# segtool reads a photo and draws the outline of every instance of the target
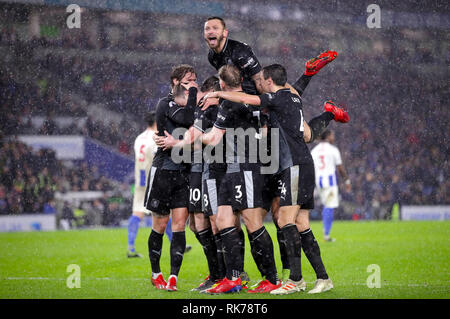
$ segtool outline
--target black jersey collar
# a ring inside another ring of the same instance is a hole
[[[223,51],[224,53],[227,47],[229,38],[227,36],[226,41],[226,42],[222,51],[221,50],[221,54]]]

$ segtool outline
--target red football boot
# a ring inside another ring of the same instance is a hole
[[[163,290],[165,289],[167,284],[162,275],[163,274],[160,274],[154,279],[152,275],[151,281],[154,286],[158,289]]]
[[[271,283],[271,282],[267,280],[264,280],[259,283],[259,284],[255,289],[249,290],[248,289],[248,293],[267,293],[273,290],[277,289],[281,287],[281,282],[279,282],[275,285]]]
[[[326,112],[330,112],[333,113],[335,121],[343,123],[347,123],[349,121],[349,117],[346,110],[335,105],[334,102],[330,101],[326,101],[324,105],[324,109]]]
[[[218,294],[225,293],[240,292],[242,289],[242,285],[240,277],[239,278],[233,281],[226,278],[225,278],[221,281],[220,281],[218,285],[205,291],[206,293],[211,294]]]
[[[167,285],[166,285],[165,289],[168,291],[177,291],[177,277],[174,275],[170,275],[168,279]]]
[[[333,61],[338,55],[336,51],[327,51],[322,53],[318,56],[313,58],[306,62],[306,69],[304,74],[308,76],[310,76],[314,75],[319,72],[319,70],[329,63]]]

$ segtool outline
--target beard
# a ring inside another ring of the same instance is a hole
[[[208,38],[205,39],[209,48],[214,49],[212,50],[219,48],[222,42],[225,37],[223,35],[219,35],[215,40],[211,40]]]

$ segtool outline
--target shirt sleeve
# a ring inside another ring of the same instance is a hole
[[[231,108],[228,102],[229,101],[224,100],[221,104],[218,111],[216,121],[214,122],[214,126],[220,129],[224,130],[228,127],[230,127],[230,123],[232,119],[233,114],[232,113]]]
[[[272,102],[274,98],[274,94],[272,93],[265,93],[259,96],[260,100],[260,106],[261,108],[265,108],[269,109],[274,106]]]
[[[262,69],[261,65],[252,50],[251,47],[244,43],[241,43],[236,51],[236,55],[233,62],[241,71],[244,77],[251,77],[261,71]]]
[[[194,125],[193,123],[194,128],[202,132],[203,134],[205,131],[205,127],[204,120],[205,116],[204,115],[204,111],[200,110],[199,109],[197,116],[194,121]]]

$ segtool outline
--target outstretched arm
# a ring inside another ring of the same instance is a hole
[[[160,136],[154,135],[153,138],[158,147],[160,147],[164,150],[172,148],[180,148],[184,147],[193,143],[196,138],[196,134],[197,132],[197,137],[202,134],[200,133],[194,127],[190,127],[190,128],[184,135],[183,139],[179,140],[180,139],[175,139],[171,134],[166,131],[164,131],[165,136]]]
[[[241,92],[217,91],[209,93],[204,97],[204,101],[205,100],[213,98],[220,98],[234,102],[238,103],[254,105],[259,106],[261,103],[260,97],[256,95],[252,95]]]
[[[221,140],[226,131],[227,130],[220,129],[215,126],[213,126],[212,130],[209,132],[205,134],[203,134],[202,139],[202,143],[208,145],[216,146]]]

